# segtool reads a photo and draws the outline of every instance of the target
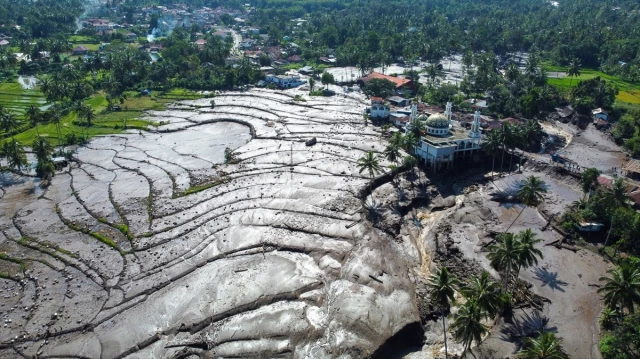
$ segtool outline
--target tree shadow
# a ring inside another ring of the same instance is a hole
[[[368,220],[374,224],[376,224],[380,222],[382,218],[381,211],[382,210],[379,204],[371,200],[367,200],[363,205],[363,207],[365,210],[366,216]]]
[[[535,278],[543,283],[542,285],[543,287],[548,285],[553,291],[557,290],[561,292],[566,292],[562,287],[568,286],[568,283],[559,279],[558,278],[558,272],[550,272],[545,268],[541,267],[537,267],[535,270]]]
[[[557,332],[557,327],[549,327],[549,318],[542,316],[538,310],[530,314],[524,311],[523,314],[520,318],[513,317],[511,322],[506,324],[500,331],[500,339],[506,342],[514,343],[516,346],[514,353],[519,351],[522,347],[523,339],[530,336],[535,335],[539,332]]]

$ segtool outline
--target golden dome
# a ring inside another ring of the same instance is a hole
[[[427,127],[438,128],[448,128],[449,126],[449,121],[447,117],[447,116],[441,113],[437,113],[432,115],[428,117],[426,121],[426,125]]]

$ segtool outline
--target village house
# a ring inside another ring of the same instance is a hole
[[[601,119],[605,121],[609,121],[609,117],[608,112],[601,108],[597,108],[597,109],[592,110],[592,115],[594,119]]]
[[[202,50],[206,44],[207,42],[207,41],[203,39],[199,39],[194,42],[197,47]]]
[[[282,88],[291,88],[299,86],[305,83],[299,76],[295,75],[266,75],[264,80],[268,83],[272,83],[277,85]]]
[[[386,75],[376,72],[372,72],[365,76],[360,79],[361,84],[364,85],[369,81],[373,79],[382,79],[387,80],[391,82],[395,85],[395,90],[396,94],[409,93],[407,94],[413,93],[415,87],[412,81],[408,79]]]
[[[9,45],[9,41],[8,41],[4,39],[0,40],[0,47],[8,46]]]
[[[127,34],[126,41],[127,42],[131,43],[136,41],[138,37],[137,34],[133,33],[134,32],[130,32]]]
[[[368,111],[371,118],[374,119],[381,119],[389,117],[389,109],[386,105],[381,97],[371,97],[371,106]]]
[[[241,43],[240,41],[239,47],[245,49],[251,48],[254,44],[255,41],[251,39],[244,39]]]
[[[73,49],[73,55],[86,55],[88,51],[88,48],[82,45],[80,45]]]
[[[386,99],[391,104],[397,107],[405,107],[411,104],[411,100],[409,99],[403,98],[399,96],[392,96]]]
[[[218,36],[222,38],[223,40],[227,38],[226,37],[230,36],[230,32],[225,30],[218,30],[213,33],[214,36]]]

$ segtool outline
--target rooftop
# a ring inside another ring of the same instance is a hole
[[[375,72],[371,72],[371,73],[361,79],[365,83],[373,79],[385,79],[395,84],[396,88],[398,88],[406,85],[411,83],[411,80],[408,79],[391,76]]]
[[[458,127],[454,127],[450,129],[450,130],[448,135],[442,136],[434,136],[427,134],[423,135],[422,139],[432,145],[439,147],[457,146],[456,141],[462,140],[469,139],[468,131],[462,128]]]
[[[631,159],[624,167],[623,169],[628,172],[637,173],[635,174],[640,173],[640,161],[635,159]]]

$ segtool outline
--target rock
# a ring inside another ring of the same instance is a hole
[[[316,137],[314,137],[310,139],[305,142],[305,145],[309,147],[312,146],[314,146],[317,142],[317,141]]]

